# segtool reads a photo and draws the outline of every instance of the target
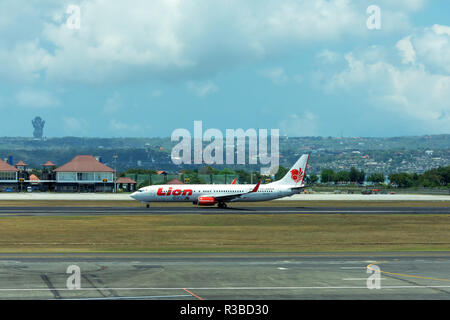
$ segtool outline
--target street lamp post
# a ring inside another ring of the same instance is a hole
[[[117,181],[116,176],[117,176],[116,174],[116,170],[117,158],[118,158],[117,154],[114,154],[113,158],[114,166],[114,178],[113,176],[114,182],[114,188],[113,193],[116,193],[117,192],[116,187],[116,179]]]

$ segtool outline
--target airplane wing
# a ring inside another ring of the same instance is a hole
[[[239,193],[221,196],[216,196],[212,195],[216,201],[217,202],[227,202],[240,197],[243,195],[252,193],[257,192],[261,183],[261,181],[259,181],[257,185],[250,191],[249,192]]]

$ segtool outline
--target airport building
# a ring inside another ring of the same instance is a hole
[[[0,192],[40,191],[73,192],[113,192],[115,184],[114,182],[115,174],[113,169],[101,163],[94,156],[88,155],[79,155],[67,163],[57,168],[53,162],[48,161],[42,165],[41,173],[39,178],[28,169],[28,165],[21,160],[13,166],[12,159],[7,160],[9,163],[0,159]],[[129,179],[123,179],[117,182],[124,191],[136,191],[136,181]]]
[[[19,178],[18,176],[19,170],[13,166],[0,159],[0,191],[17,191]]]
[[[128,192],[132,192],[136,191],[137,182],[134,180],[128,177],[119,177],[116,182],[117,190],[122,191]]]
[[[57,165],[50,161],[48,161],[42,165],[42,169],[41,178],[39,184],[39,190],[44,192],[51,191],[55,191],[56,187],[56,174],[54,171]]]
[[[95,157],[88,155],[79,155],[66,164],[53,170],[55,174],[55,191],[62,192],[112,192],[114,189],[114,170],[111,168],[99,162]]]

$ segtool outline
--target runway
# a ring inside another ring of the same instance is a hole
[[[450,214],[450,207],[275,207],[250,207],[235,205],[232,207],[222,209],[215,207],[152,207],[148,208],[142,207],[42,207],[0,207],[0,216],[88,216],[92,215],[105,216],[136,215],[167,215],[200,214],[219,214],[223,215],[242,214],[246,215],[257,214]]]
[[[377,300],[404,299],[450,299],[450,252],[382,252],[360,253],[356,252],[316,253],[254,253],[197,253],[191,252],[159,253],[121,252],[109,253],[0,253],[0,299],[57,299],[113,300],[132,299],[165,300],[287,300],[373,299]],[[0,207],[0,217],[30,216],[55,217],[85,216],[202,215],[302,214],[325,215],[408,215],[450,215],[450,207],[293,207],[283,206],[253,207],[234,204],[231,208],[223,209],[212,207],[105,207]],[[71,265],[79,269],[79,287],[70,269]]]
[[[42,254],[0,254],[0,299],[84,299],[88,300],[119,299],[209,300],[292,299],[450,299],[450,252],[413,252],[409,253],[166,253]],[[69,266],[77,266],[79,271],[79,287],[73,287],[73,273],[67,273]],[[378,267],[379,286],[373,286],[374,269]]]

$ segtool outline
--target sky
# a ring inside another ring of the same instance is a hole
[[[168,137],[179,127],[193,132],[194,120],[203,121],[203,129],[216,128],[225,133],[225,129],[279,129],[282,136],[345,136],[378,137],[450,133],[450,2],[446,0],[226,0],[67,0],[0,0],[0,113],[1,117],[0,136],[33,136],[32,118],[40,115],[45,121],[44,135],[48,137],[78,136],[83,137]]]

